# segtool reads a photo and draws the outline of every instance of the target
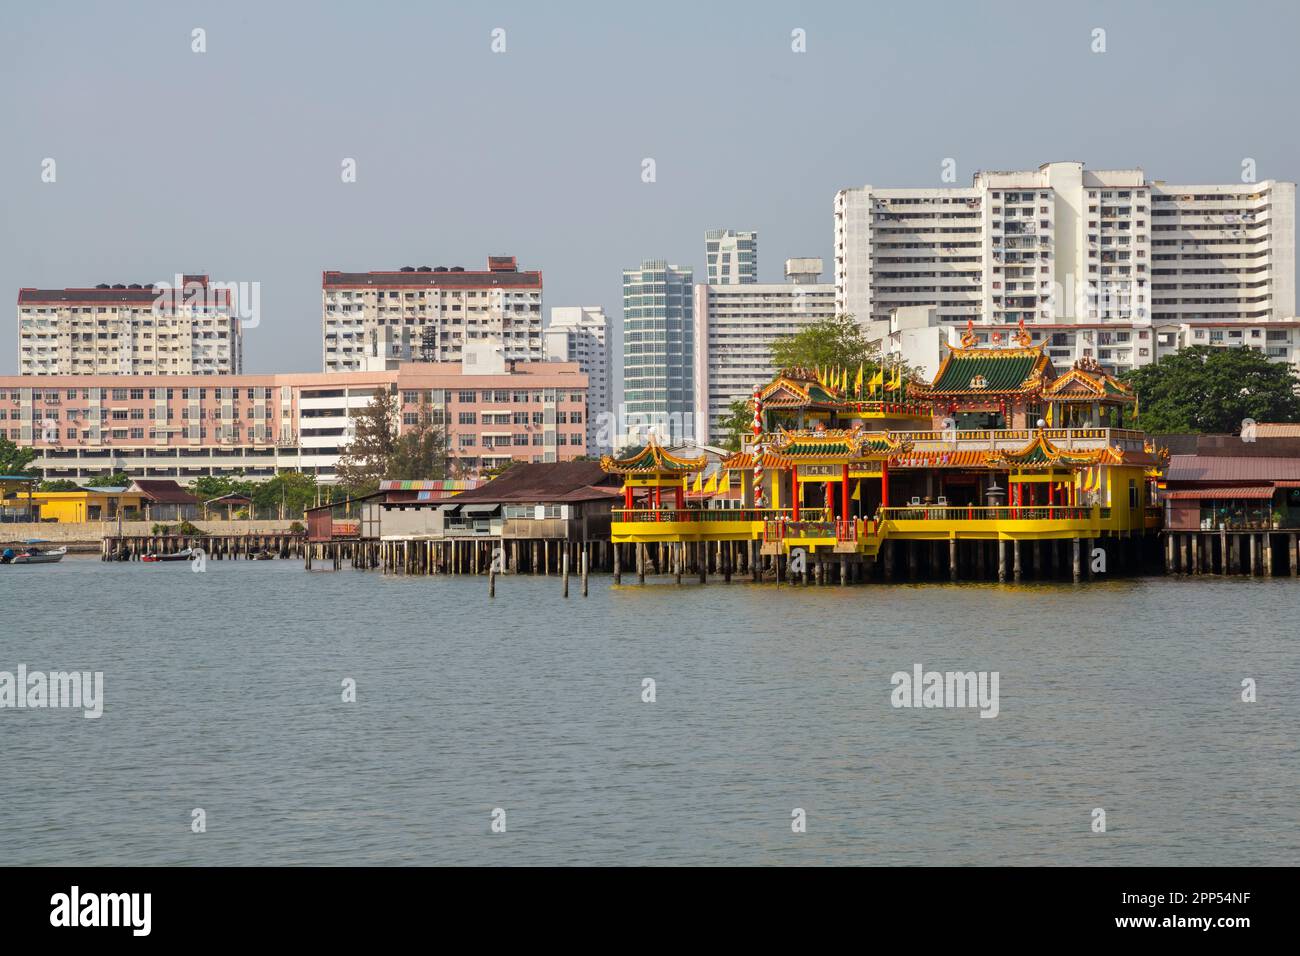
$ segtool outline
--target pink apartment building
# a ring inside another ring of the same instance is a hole
[[[450,453],[467,476],[512,460],[539,462],[569,460],[586,454],[587,378],[576,363],[503,361],[499,356],[476,367],[468,363],[407,363],[386,371],[253,375],[90,375],[0,376],[0,434],[39,452],[33,465],[46,478],[84,479],[122,471],[134,477],[170,477],[183,481],[204,475],[237,473],[266,478],[280,471],[298,470],[334,481],[339,457],[351,440],[354,417],[383,389],[399,397],[403,429],[414,425],[423,402],[446,427]]]

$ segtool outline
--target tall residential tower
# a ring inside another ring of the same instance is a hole
[[[623,271],[623,412],[627,419],[615,442],[643,442],[652,430],[666,443],[694,439],[693,342],[693,272],[660,260],[645,260],[639,268]]]
[[[752,231],[713,230],[706,233],[706,257],[708,284],[715,285],[752,284],[757,282],[758,234]]]
[[[544,334],[546,358],[550,361],[576,362],[587,378],[587,449],[590,454],[612,450],[614,430],[609,417],[612,412],[612,372],[609,348],[609,324],[603,308],[598,306],[556,307],[551,309],[550,322]]]
[[[935,305],[939,321],[1027,324],[1267,322],[1295,315],[1295,184],[1276,181],[1207,185],[1176,185],[1147,180],[1142,169],[1088,170],[1079,162],[1054,162],[1030,171],[977,172],[970,188],[881,188],[870,186],[840,190],[834,202],[834,266],[837,308],[880,330],[896,307]]]

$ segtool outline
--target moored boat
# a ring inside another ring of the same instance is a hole
[[[67,552],[67,547],[45,548],[41,546],[49,542],[42,539],[30,539],[25,542],[22,550],[15,554],[8,552],[12,564],[35,564],[54,563],[62,560]]]
[[[193,549],[188,548],[172,553],[152,553],[141,556],[141,562],[158,562],[187,561],[192,560],[195,556]]]

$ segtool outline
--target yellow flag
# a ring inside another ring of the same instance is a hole
[[[901,365],[895,366],[892,378],[891,390],[896,391],[900,390],[902,387],[902,378]]]
[[[861,480],[855,484],[854,490],[851,496],[851,500],[857,501],[861,500],[860,494],[861,490]]]
[[[703,487],[702,483],[703,479],[703,473],[701,472],[696,473],[696,474],[692,490],[697,495],[701,493]]]
[[[704,490],[705,493],[711,495],[716,494],[718,489],[718,481],[719,473],[715,471],[710,477],[707,483],[705,483]]]
[[[863,388],[864,369],[861,362],[854,383],[854,394],[860,396]]]
[[[717,488],[717,494],[722,495],[728,493],[730,490],[730,469],[723,471],[722,476]]]
[[[1049,428],[1053,427],[1053,404],[1049,402],[1045,418],[1046,426]]]
[[[877,389],[883,385],[883,367],[877,369],[876,373],[870,378],[869,386],[871,394],[874,395]]]

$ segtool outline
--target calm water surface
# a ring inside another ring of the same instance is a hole
[[[0,567],[0,670],[100,669],[105,675],[105,716],[90,721],[73,711],[0,710],[0,861],[9,864],[722,864],[1295,864],[1300,857],[1300,658],[1296,619],[1300,582],[1148,579],[1080,585],[932,585],[804,589],[736,584],[613,586],[594,577],[590,597],[562,600],[558,578],[504,577],[489,602],[485,579],[402,579],[352,571],[304,573],[300,562],[211,562],[201,575],[182,565],[109,564],[72,556],[56,567]],[[918,662],[928,669],[1000,671],[1000,716],[981,720],[975,710],[893,710],[889,676]],[[1242,677],[1258,680],[1259,702],[1240,702]],[[1106,809],[1108,833],[1090,833],[1092,808]],[[791,833],[793,807],[808,811],[808,833]],[[490,812],[506,808],[508,832],[490,833]],[[207,811],[207,833],[189,832],[194,807]],[[341,703],[341,680],[356,679],[357,703]],[[657,702],[641,702],[642,678],[657,681]]]

